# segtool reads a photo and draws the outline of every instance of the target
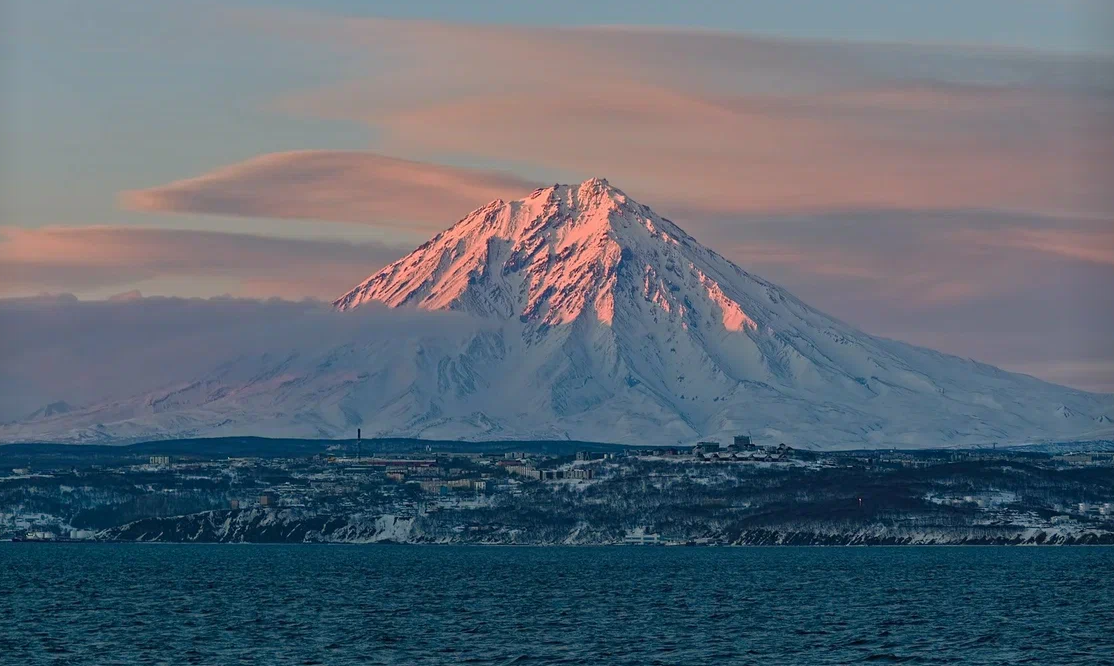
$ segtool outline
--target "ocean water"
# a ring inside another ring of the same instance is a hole
[[[835,664],[858,663],[982,664],[1114,664],[1114,547],[1050,548],[579,548],[37,544],[0,544],[0,664],[648,664]]]

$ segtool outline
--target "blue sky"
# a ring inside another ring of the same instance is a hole
[[[1111,47],[1097,29],[1094,17],[1102,12],[1102,0],[937,0],[929,3],[904,0],[782,0],[775,2],[744,0],[699,1],[682,3],[657,0],[518,2],[507,0],[408,2],[337,0],[324,0],[315,4],[319,10],[350,16],[374,16],[472,22],[574,25],[631,24],[688,27],[752,32],[782,37],[898,42],[965,43],[1070,51],[1107,50]],[[245,3],[260,6],[305,7],[305,2],[257,0]]]
[[[746,267],[781,283],[812,303],[865,329],[1082,385],[1114,389],[1114,353],[1107,341],[1114,301],[1101,286],[1114,280],[1113,202],[1106,183],[1114,152],[1112,4],[1098,0],[806,0],[710,2],[592,2],[265,0],[153,2],[145,0],[0,0],[0,155],[0,297],[63,291],[94,299],[137,288],[147,294],[330,298],[489,198],[516,196],[536,184],[602,175]],[[213,252],[223,238],[236,252]]]
[[[19,168],[5,171],[4,223],[30,226],[63,223],[113,223],[121,219],[112,197],[118,190],[152,185],[265,152],[303,148],[348,148],[368,145],[374,132],[362,125],[262,112],[269,100],[293,88],[314,86],[350,65],[342,54],[295,44],[281,44],[227,24],[222,17],[229,8],[307,10],[342,16],[424,19],[455,22],[548,25],[628,24],[702,28],[806,39],[972,44],[1070,52],[1110,52],[1114,45],[1100,29],[1112,13],[1098,0],[938,0],[931,2],[880,0],[813,0],[694,2],[617,1],[514,2],[501,0],[409,2],[330,0],[310,3],[287,0],[242,0],[220,3],[185,1],[152,3],[139,0],[3,0],[5,113],[3,145]],[[54,184],[66,173],[66,197],[58,197]]]

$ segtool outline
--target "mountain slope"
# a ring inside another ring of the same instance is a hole
[[[778,287],[739,268],[600,178],[576,185],[542,188],[519,201],[489,203],[335,301],[336,317],[352,317],[371,306],[459,313],[439,334],[368,336],[356,325],[345,338],[323,340],[313,348],[275,349],[239,356],[157,392],[0,427],[0,438],[96,441],[157,436],[235,435],[342,436],[361,426],[366,434],[450,438],[557,438],[662,444],[749,432],[760,440],[815,447],[932,446],[1086,438],[1111,433],[1114,398],[1077,391],[967,360],[871,336],[810,307]]]
[[[578,185],[538,189],[521,202],[496,201],[476,211],[411,254],[383,269],[334,303],[342,311],[367,303],[464,311],[477,316],[521,323],[503,344],[523,346],[514,396],[534,395],[531,412],[596,424],[600,433],[636,439],[667,433],[680,438],[745,431],[798,441],[914,445],[1073,436],[1099,429],[1111,401],[976,363],[869,336],[809,307],[778,287],[744,271],[602,180],[593,179]]]

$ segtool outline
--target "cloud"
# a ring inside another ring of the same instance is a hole
[[[807,302],[872,334],[899,339],[1025,372],[1050,368],[1035,374],[1083,388],[1107,390],[1114,385],[1114,376],[1095,370],[1073,373],[1092,361],[1106,368],[1114,359],[1114,344],[1109,333],[1114,327],[1114,275],[1108,222],[1103,219],[1056,218],[981,210],[923,211],[865,211],[736,217],[708,221],[698,237],[744,268],[782,285]]]
[[[368,75],[288,96],[277,104],[285,111],[365,122],[375,130],[380,146],[394,154],[433,156],[444,154],[508,161],[577,178],[602,174],[636,197],[665,210],[684,208],[719,213],[819,210],[841,208],[1005,208],[1028,211],[1093,213],[1114,211],[1107,175],[1114,164],[1114,86],[1109,59],[1054,55],[1010,49],[791,41],[698,30],[453,25],[427,22],[335,18],[276,13],[261,27],[289,38],[324,40],[368,59]],[[391,69],[369,66],[390,57]]]
[[[957,242],[977,242],[987,245],[1012,248],[1033,252],[1047,253],[1079,261],[1114,266],[1114,231],[1109,231],[1114,225],[1113,221],[1104,225],[1105,229],[1091,230],[1044,229],[1021,229],[1003,233],[990,234],[968,233],[957,237]]]
[[[221,373],[220,369],[243,359],[288,356],[344,346],[373,346],[395,340],[458,340],[480,329],[482,324],[457,313],[392,310],[370,307],[364,312],[337,313],[321,302],[229,298],[195,299],[150,297],[120,301],[83,301],[55,298],[0,299],[0,329],[5,343],[0,346],[0,422],[21,419],[46,404],[61,400],[78,407],[131,397],[171,385],[181,386],[199,378]]]
[[[593,89],[584,84],[554,82],[543,90],[518,91],[425,104],[378,116],[387,146],[396,151],[442,151],[508,159],[527,159],[575,173],[604,175],[639,197],[666,209],[681,206],[711,212],[795,211],[840,208],[929,208],[986,207],[1091,213],[1114,210],[1114,199],[1100,174],[1114,166],[1114,135],[1102,131],[1098,118],[1111,112],[1109,102],[1071,102],[1031,90],[1003,97],[990,90],[982,92],[938,90],[928,99],[902,100],[902,88],[864,91],[862,101],[848,101],[847,96],[763,99],[752,96],[702,96],[637,84],[609,84]]]
[[[121,193],[121,206],[132,210],[154,212],[184,212],[274,218],[301,218],[355,222],[428,231],[441,230],[470,211],[494,199],[520,198],[536,187],[536,183],[503,173],[438,165],[387,157],[370,152],[318,150],[268,154],[197,177],[149,189]]]
[[[1019,288],[1034,294],[1069,284],[1080,296],[1105,291],[1084,276],[1114,276],[1114,241],[1103,218],[1060,218],[982,210],[902,210],[882,211],[862,210],[825,213],[733,217],[707,220],[698,238],[748,269],[792,284],[805,280],[839,285],[838,289],[861,293],[890,307],[911,311],[956,306],[981,299],[998,298]]]
[[[410,249],[375,243],[356,244],[338,241],[304,240],[215,232],[124,227],[49,227],[34,229],[0,226],[0,295],[16,295],[63,290],[88,294],[134,287],[139,284],[175,281],[180,293],[229,293],[247,296],[267,296],[333,298]]]
[[[133,289],[127,291],[111,295],[106,300],[112,301],[126,301],[142,299],[143,297],[142,292],[137,289]]]
[[[1114,213],[1114,191],[1107,186],[1114,161],[1114,62],[1100,57],[1066,56],[1012,49],[785,40],[709,30],[488,25],[349,18],[288,11],[230,12],[225,17],[256,32],[339,50],[363,75],[284,95],[270,106],[281,113],[366,122],[376,136],[374,150],[424,161],[389,158],[373,152],[303,151],[266,155],[187,180],[121,195],[125,207],[146,210],[351,221],[429,231],[439,230],[490,199],[519,197],[539,182],[605,176],[636,198],[698,231],[707,216],[865,209],[1002,209],[1053,214]],[[437,164],[511,164],[523,176]]]
[[[255,10],[226,15],[258,32],[342,51],[346,71],[361,74],[275,99],[269,111],[367,123],[375,139],[371,152],[303,151],[266,155],[184,181],[120,195],[125,207],[151,211],[358,222],[424,233],[442,229],[488,199],[521,197],[536,183],[604,176],[740,264],[791,289],[807,301],[866,330],[1010,366],[1076,368],[1087,359],[1114,359],[1108,338],[1114,304],[1109,220],[1114,209],[1114,84],[1110,60],[1005,49],[793,41],[701,30],[524,27],[358,19]],[[406,249],[212,235],[162,237],[150,248],[105,232],[29,231],[23,239],[4,229],[0,247],[1,293],[144,289],[151,280],[189,280],[188,293],[219,293],[204,280],[217,280],[235,294],[332,298]],[[440,163],[513,166],[519,176]]]

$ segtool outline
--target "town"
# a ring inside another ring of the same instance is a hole
[[[777,444],[757,444],[744,434],[727,443],[702,442],[693,447],[645,448],[562,442],[424,443],[420,441],[201,440],[108,447],[13,445],[0,450],[1,459],[14,463],[0,474],[0,538],[26,542],[175,541],[228,542],[557,544],[579,545],[882,544],[1114,544],[1114,447],[1109,442],[1014,449],[814,452]]]

